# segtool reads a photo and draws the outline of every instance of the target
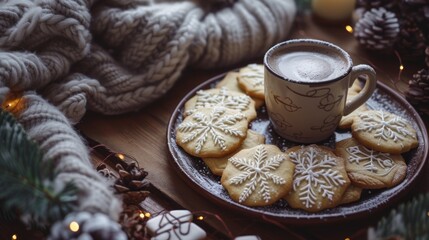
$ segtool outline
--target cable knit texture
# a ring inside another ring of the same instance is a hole
[[[173,85],[186,67],[205,68],[223,67],[261,56],[269,47],[286,38],[295,15],[295,5],[293,0],[198,0],[190,1],[168,0],[8,0],[0,2],[0,102],[4,101],[8,92],[35,91],[26,95],[26,108],[18,116],[31,137],[40,143],[47,156],[57,159],[57,168],[62,171],[58,183],[73,179],[85,190],[85,196],[81,198],[82,209],[106,212],[114,217],[118,214],[111,210],[119,204],[115,201],[108,201],[111,195],[90,165],[85,147],[69,123],[77,123],[88,109],[105,114],[117,114],[138,110],[165,94]]]

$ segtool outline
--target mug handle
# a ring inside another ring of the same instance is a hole
[[[376,86],[376,73],[374,69],[368,65],[362,64],[353,67],[350,76],[349,87],[351,87],[356,78],[361,75],[367,75],[368,77],[366,80],[364,88],[345,105],[343,113],[344,116],[348,115],[356,109],[367,101],[371,96],[375,90]]]

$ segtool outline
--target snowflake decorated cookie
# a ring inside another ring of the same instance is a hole
[[[264,91],[264,66],[260,64],[250,64],[245,67],[239,70],[238,83],[241,89],[247,94],[252,97],[254,97],[263,100],[265,99]]]
[[[219,157],[227,155],[238,148],[244,139],[245,139],[248,127],[248,122],[245,116],[238,111],[225,108],[202,108],[187,117],[177,126],[176,133],[176,143],[180,146],[189,154],[198,157]]]
[[[265,144],[265,137],[257,132],[254,131],[249,129],[247,133],[246,137],[241,145],[238,149],[231,153],[225,156],[217,158],[202,158],[213,174],[220,176],[222,176],[222,174],[228,162],[228,159],[234,155],[241,150],[251,148],[261,144]]]
[[[360,199],[362,191],[362,188],[350,184],[343,195],[343,196],[339,204],[339,205],[346,204],[358,201]]]
[[[186,116],[198,111],[202,108],[217,107],[222,107],[230,109],[237,110],[243,113],[249,121],[255,119],[257,115],[255,108],[255,103],[250,97],[245,94],[234,91],[229,90],[226,88],[219,89],[215,89],[201,90],[197,92],[195,96],[190,99],[185,103],[184,112]]]
[[[287,152],[287,158],[291,160],[295,165],[295,170],[293,176],[293,189],[285,198],[291,207],[305,210],[311,212],[317,212],[327,208],[331,208],[337,206],[341,201],[344,194],[350,183],[345,168],[343,158],[338,157],[330,150],[324,147],[320,147],[316,145],[311,145],[307,146],[299,146],[290,148]]]
[[[294,165],[280,149],[274,145],[267,145],[263,144],[252,148],[242,150],[229,159],[221,179],[221,183],[228,192],[231,198],[237,202],[247,206],[264,206],[272,204],[287,194],[292,187],[292,176],[294,169]]]
[[[222,87],[229,89],[229,90],[239,92],[245,94],[245,93],[240,87],[238,83],[238,79],[239,73],[237,72],[228,72],[222,80],[216,84],[216,88],[224,88]],[[251,97],[252,99],[255,103],[255,108],[257,109],[263,105],[265,101],[264,99],[260,99],[253,97]]]
[[[337,155],[342,156],[345,160],[346,166],[346,170],[350,179],[354,185],[368,189],[377,189],[395,186],[405,178],[407,167],[403,157],[399,154],[392,154],[379,152],[368,148],[360,144],[354,138],[350,138],[338,142],[336,146],[336,151]]]
[[[371,110],[360,113],[357,117],[354,118],[351,128],[353,137],[357,139],[360,143],[369,148],[382,152],[397,154],[409,151],[409,150],[418,146],[418,142],[415,129],[404,119],[396,115],[383,111]]]

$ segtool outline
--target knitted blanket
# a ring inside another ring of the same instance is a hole
[[[78,123],[88,109],[105,114],[117,114],[138,110],[165,94],[173,85],[187,66],[198,68],[224,67],[260,56],[271,46],[286,38],[292,24],[296,10],[294,0],[202,0],[198,1],[148,0],[7,0],[0,3],[0,102],[6,101],[9,93],[24,92],[22,107],[14,113],[32,138],[38,142],[48,157],[58,159],[57,169],[61,172],[59,182],[74,178],[82,190],[81,209],[104,212],[113,218],[117,218],[119,203],[105,184],[91,167],[85,146],[70,124]]]

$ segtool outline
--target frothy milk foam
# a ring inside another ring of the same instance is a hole
[[[285,49],[271,56],[271,65],[276,72],[288,79],[301,82],[314,82],[334,79],[344,74],[347,69],[348,64],[346,59],[334,51],[330,51],[325,49],[308,49],[305,47],[294,47],[289,49]]]

